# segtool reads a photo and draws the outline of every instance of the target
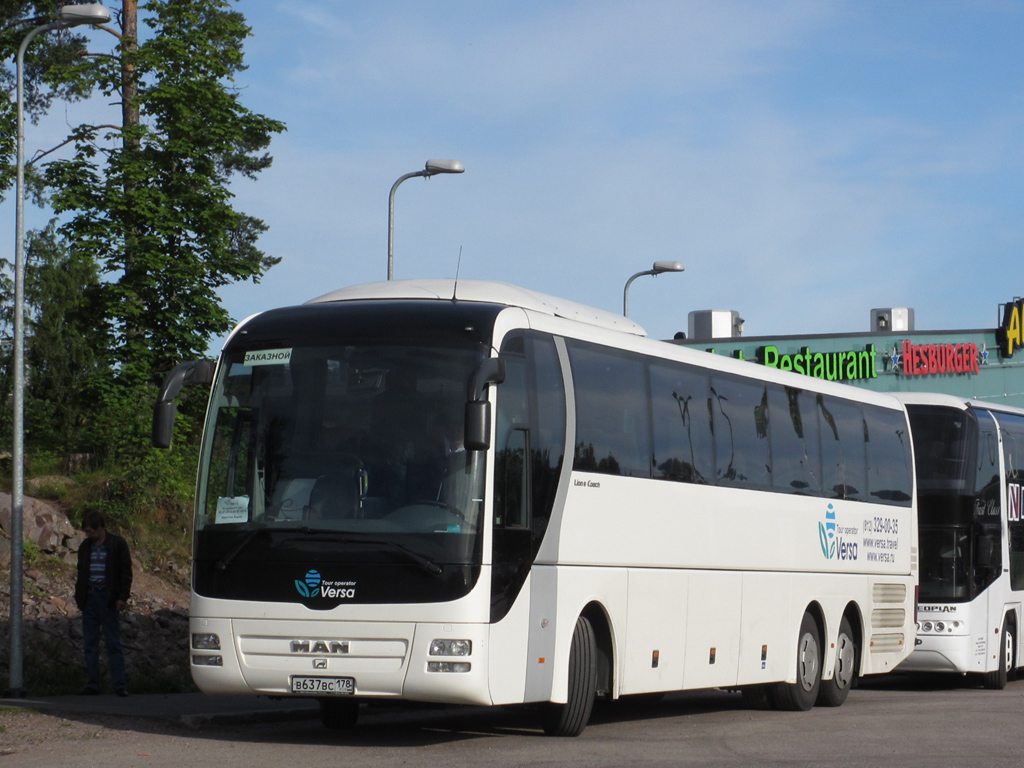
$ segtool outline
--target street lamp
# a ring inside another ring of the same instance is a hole
[[[17,132],[16,217],[14,331],[13,436],[12,459],[13,466],[12,495],[10,621],[10,687],[7,696],[24,697],[22,633],[22,586],[24,459],[24,277],[25,268],[24,247],[25,234],[24,229],[24,135],[23,74],[24,54],[29,44],[38,34],[85,24],[96,25],[110,22],[110,12],[101,3],[66,5],[58,9],[54,20],[31,30],[22,41],[16,56],[16,78],[17,100],[16,123]]]
[[[456,160],[428,160],[423,171],[414,172],[406,174],[397,179],[391,189],[389,199],[388,240],[388,254],[387,277],[389,281],[393,279],[393,237],[394,215],[394,200],[397,187],[405,180],[415,177],[423,177],[427,178],[439,174],[452,174],[463,173],[465,169],[462,163]]]
[[[656,261],[651,270],[642,271],[635,274],[627,281],[624,288],[623,303],[623,315],[628,318],[628,292],[631,284],[637,277],[648,275],[656,276],[666,272],[680,272],[684,271],[684,267],[679,261]]]

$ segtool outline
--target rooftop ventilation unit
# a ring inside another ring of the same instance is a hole
[[[915,330],[914,312],[913,308],[880,308],[870,310],[870,331],[875,332],[885,333],[892,332],[911,332]]]
[[[688,316],[688,339],[693,340],[699,340],[737,338],[742,335],[744,321],[735,310],[702,310],[690,312]]]

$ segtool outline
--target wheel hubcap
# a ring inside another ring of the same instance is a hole
[[[841,688],[845,688],[849,686],[853,678],[855,663],[855,652],[854,645],[850,638],[845,634],[841,634],[838,640],[837,659],[835,673],[835,682]]]
[[[801,638],[799,656],[798,671],[799,681],[804,691],[811,691],[817,678],[819,660],[817,643],[811,634],[807,633]]]

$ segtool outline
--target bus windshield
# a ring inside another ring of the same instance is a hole
[[[917,469],[920,549],[920,599],[929,601],[964,602],[972,600],[997,577],[1000,571],[1000,522],[998,514],[998,464],[994,435],[987,421],[981,425],[974,412],[942,407],[911,405],[909,409]]]
[[[483,357],[478,344],[464,348],[357,342],[304,347],[228,350],[222,359],[204,442],[196,522],[197,592],[222,593],[216,584],[229,584],[220,574],[257,559],[265,565],[293,559],[344,564],[399,563],[428,573],[440,573],[442,564],[479,562],[478,532],[483,504],[483,452],[463,450],[464,416],[468,381]]]

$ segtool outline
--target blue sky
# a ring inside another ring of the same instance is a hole
[[[630,316],[659,339],[684,329],[691,309],[736,309],[746,319],[746,335],[866,331],[871,308],[913,306],[918,329],[992,328],[997,323],[997,305],[1024,293],[1017,266],[1024,254],[1024,1],[662,1],[510,2],[264,0],[238,5],[253,28],[240,84],[247,107],[285,122],[289,129],[272,143],[274,165],[255,182],[236,182],[237,207],[270,225],[261,247],[282,260],[260,283],[231,286],[221,294],[234,318],[386,276],[388,191],[400,175],[421,169],[428,158],[457,158],[467,169],[463,175],[407,180],[396,193],[395,278],[452,277],[461,258],[460,277],[504,281],[620,312],[624,282],[657,260],[681,260],[685,273],[641,278],[630,289]],[[0,216],[14,218],[11,201],[0,206]]]

